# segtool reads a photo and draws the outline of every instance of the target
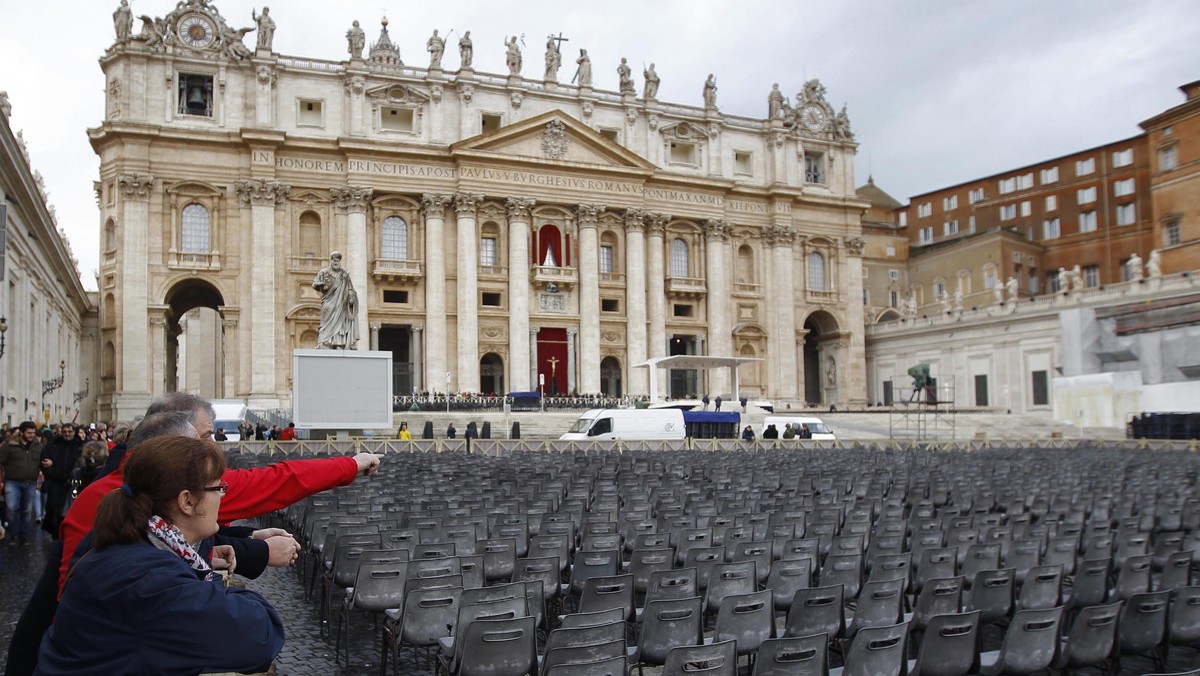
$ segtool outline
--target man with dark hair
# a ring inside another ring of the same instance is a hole
[[[38,440],[37,427],[32,421],[24,421],[19,425],[19,430],[0,446],[0,476],[3,480],[7,508],[9,512],[9,525],[13,543],[27,544],[31,528],[31,515],[34,503],[38,498],[36,484],[40,467],[40,459],[43,446]]]
[[[69,485],[71,473],[82,454],[82,441],[77,437],[73,424],[65,423],[60,426],[59,434],[45,447],[41,454],[41,470],[44,478],[43,491],[46,497],[46,507],[41,527],[56,539],[58,535],[58,530],[66,510],[70,491]]]

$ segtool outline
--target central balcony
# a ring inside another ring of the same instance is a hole
[[[422,265],[420,261],[399,259],[377,258],[372,267],[372,275],[375,280],[411,285],[417,284],[422,276]]]
[[[665,291],[669,297],[677,299],[697,299],[704,298],[707,290],[705,280],[701,278],[673,277],[667,277],[666,282]]]
[[[533,266],[533,283],[536,288],[547,288],[552,284],[562,290],[571,290],[578,282],[578,272],[576,268],[572,267],[544,266]]]

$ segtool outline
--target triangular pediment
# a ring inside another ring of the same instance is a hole
[[[532,160],[570,165],[615,168],[652,172],[656,167],[642,157],[607,138],[578,120],[558,109],[499,128],[490,132],[465,139],[451,146],[451,154]]]

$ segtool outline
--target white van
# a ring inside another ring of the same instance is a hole
[[[561,436],[559,440],[681,440],[685,438],[686,431],[683,413],[680,409],[594,409],[583,413],[567,432]]]
[[[827,426],[822,420],[816,417],[802,416],[767,416],[764,421],[759,431],[759,439],[762,440],[762,434],[770,425],[774,425],[782,440],[786,425],[790,424],[797,425],[801,424],[806,425],[811,432],[813,440],[835,440],[836,437],[832,429]]]
[[[214,421],[214,432],[217,428],[224,430],[228,441],[240,441],[239,427],[246,418],[249,411],[248,407],[240,400],[213,400],[211,403],[216,414]]]

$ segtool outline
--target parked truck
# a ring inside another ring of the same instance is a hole
[[[740,415],[735,412],[684,411],[677,409],[593,409],[584,413],[560,439],[565,440],[623,440],[632,441],[681,440],[685,438],[739,438]]]

